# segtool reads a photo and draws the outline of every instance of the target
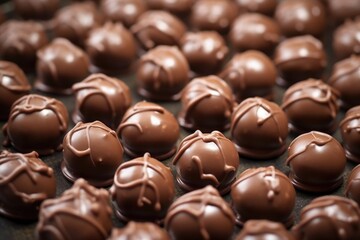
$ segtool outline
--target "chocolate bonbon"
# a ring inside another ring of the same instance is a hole
[[[355,54],[359,55],[360,53],[360,43],[358,37],[360,33],[360,17],[359,17],[354,20],[348,20],[337,28],[335,30],[333,34],[332,45],[334,53],[337,59],[341,60],[342,59],[349,57],[353,54]]]
[[[197,1],[195,0],[185,0],[177,1],[159,0],[147,0],[146,2],[150,9],[159,9],[168,11],[176,15],[182,16],[187,14],[191,11],[193,4]]]
[[[356,163],[360,163],[360,151],[359,147],[360,141],[360,106],[356,106],[348,110],[339,125],[340,125],[340,132],[342,139],[347,159],[348,159]]]
[[[22,0],[13,0],[14,7],[15,13],[22,17],[21,18],[25,19],[46,20],[51,19],[59,7],[60,5],[60,0],[38,0],[34,1]]]
[[[340,1],[336,0],[327,0],[327,3],[330,15],[332,18],[339,22],[343,21],[350,18],[354,18],[360,15],[360,4],[355,0],[344,0]]]
[[[235,1],[239,7],[241,12],[245,11],[246,12],[254,12],[263,14],[267,15],[272,16],[275,10],[278,3],[278,1],[276,0],[255,0],[257,1],[249,0],[235,0]]]
[[[155,224],[150,222],[140,222],[130,221],[125,227],[121,228],[117,228],[113,229],[111,235],[108,239],[109,240],[134,240],[138,239],[138,240],[142,239],[155,240],[170,240],[170,238],[166,231]]]
[[[358,165],[351,171],[348,177],[344,192],[345,196],[353,200],[359,205],[360,205],[360,165]]]

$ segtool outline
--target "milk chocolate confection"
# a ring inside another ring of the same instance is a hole
[[[221,132],[215,131],[208,134],[204,134],[198,130],[196,132],[184,138],[179,145],[178,151],[172,162],[175,166],[177,175],[176,179],[182,189],[186,191],[190,191],[211,185],[219,190],[222,195],[227,194],[230,190],[230,186],[235,180],[237,170],[239,166],[239,159],[237,151],[231,141],[224,136]]]
[[[227,63],[222,71],[218,76],[224,80],[230,85],[238,103],[249,97],[260,96],[269,99],[273,99],[273,88],[275,85],[277,74],[276,68],[272,61],[264,54],[258,51],[250,50],[239,54],[235,54],[231,60]]]
[[[347,240],[360,239],[360,210],[358,206],[354,201],[338,196],[323,196],[315,199],[302,209],[300,222],[292,230],[296,239],[311,240],[321,240],[338,239]]]
[[[92,185],[99,187],[103,187],[111,185],[113,182],[113,178],[116,168],[123,162],[123,148],[115,132],[99,121],[88,123],[79,123],[65,135],[63,142],[63,153],[62,172],[67,179],[71,181],[75,181],[79,178],[84,178]]]
[[[342,137],[343,142],[343,146],[345,150],[347,159],[348,159],[356,163],[360,163],[360,151],[359,147],[360,141],[360,106],[357,106],[352,108],[347,111],[344,118],[340,123],[340,133]]]
[[[73,89],[75,93],[75,105],[72,117],[74,122],[90,122],[98,120],[113,129],[116,129],[126,111],[131,106],[131,95],[129,87],[125,83],[118,79],[109,77],[103,74],[93,74],[81,82],[74,85]]]
[[[5,139],[3,145],[7,147],[11,146],[20,152],[28,152],[35,151],[42,155],[52,154],[54,152],[62,149],[62,140],[67,130],[68,124],[68,115],[67,110],[64,104],[56,99],[34,94],[30,94],[22,97],[13,104],[10,112],[8,122],[3,127],[3,132]]]
[[[333,40],[332,44],[334,52],[336,57],[341,60],[342,59],[350,57],[353,54],[360,54],[360,43],[359,39],[360,31],[360,16],[354,20],[348,20],[337,28],[334,32],[333,36]]]
[[[46,46],[37,52],[38,61],[37,64],[37,79],[35,83],[35,88],[40,91],[57,94],[72,94],[72,85],[84,79],[88,74],[89,64],[89,60],[86,54],[80,49],[67,40],[62,38],[58,38],[53,40],[50,44]]]
[[[34,1],[24,0],[12,0],[12,1],[14,5],[15,13],[19,15],[20,17],[24,19],[28,19],[47,20],[53,17],[54,14],[59,7],[60,5],[60,0],[38,0]]]
[[[235,223],[235,218],[233,212],[227,202],[221,197],[216,189],[211,186],[207,186],[207,187],[187,193],[177,199],[170,207],[165,220],[165,227],[173,240],[180,240],[184,239],[191,240],[206,240],[204,239],[221,240],[230,239]]]
[[[136,104],[127,110],[117,130],[118,135],[122,141],[127,154],[132,157],[138,157],[143,155],[144,153],[149,152],[154,157],[160,160],[163,160],[173,155],[176,151],[176,143],[180,134],[180,128],[173,114],[161,106],[157,104],[143,101]]]
[[[254,13],[249,13],[247,14],[243,14],[236,18],[231,27],[229,35],[230,41],[237,51],[241,51],[248,50],[252,49],[262,51],[266,53],[271,53],[276,46],[279,42],[281,37],[281,32],[278,23],[271,18],[260,14]]]
[[[114,22],[119,22],[121,23],[128,28],[132,26],[136,21],[142,13],[143,14],[146,10],[146,5],[144,0],[102,0],[101,3],[100,7],[106,18],[106,19],[110,20]]]
[[[38,158],[38,154],[35,152],[24,154],[16,153],[12,153],[5,151],[0,152],[0,214],[12,218],[22,220],[33,220],[37,219],[40,205],[45,199],[55,197],[56,191],[56,184],[53,170]]]
[[[137,221],[150,221],[160,223],[164,218],[169,207],[172,202],[175,195],[175,189],[173,180],[173,176],[170,169],[156,159],[152,158],[149,153],[145,153],[143,157],[140,157],[124,163],[117,169],[114,178],[114,184],[111,188],[112,198],[115,203],[116,215],[119,218],[124,221],[136,220]]]
[[[170,240],[170,238],[166,231],[155,224],[150,222],[143,222],[145,223],[131,221],[123,228],[117,228],[112,230],[112,233],[108,240],[139,240],[143,239],[154,240]]]
[[[86,50],[93,65],[101,71],[106,71],[114,72],[122,70],[128,68],[132,64],[136,57],[136,49],[135,40],[132,35],[130,31],[125,28],[122,24],[118,23],[114,23],[108,22],[104,26],[97,28],[93,29],[89,34],[89,36],[86,42]]]
[[[331,133],[335,132],[337,125],[336,116],[338,112],[338,107],[337,103],[338,97],[338,92],[328,85],[320,80],[313,79],[309,79],[304,81],[299,82],[288,88],[284,94],[282,102],[282,107],[288,117],[290,130],[294,133],[298,134],[314,130]]]
[[[189,33],[185,34],[180,43],[180,48],[188,62],[192,71],[204,75],[212,74],[217,73],[220,69],[226,58],[229,50],[222,36],[214,31],[202,31],[204,32]]]
[[[239,154],[246,157],[256,159],[270,159],[281,155],[286,149],[286,139],[288,135],[288,123],[286,115],[276,103],[268,101],[265,99],[256,97],[246,99],[235,108],[231,120],[231,136]]]
[[[250,12],[254,12],[267,15],[272,16],[276,8],[278,1],[276,0],[255,0],[257,1],[249,0],[235,0],[235,1],[240,8],[240,11],[243,12],[243,11]]]
[[[236,219],[237,224],[241,225],[247,221],[253,219],[264,219],[283,223],[287,228],[293,224],[293,211],[295,204],[295,190],[287,176],[272,166],[267,167],[253,168],[248,169],[241,173],[236,181],[231,188],[231,195],[233,207],[237,215]]]
[[[345,20],[349,18],[353,18],[359,15],[360,15],[360,5],[358,1],[354,0],[341,0],[343,1],[335,0],[327,0],[328,4],[329,11],[332,17],[336,20],[340,22]]]
[[[18,99],[24,95],[29,94],[31,87],[29,83],[27,78],[24,73],[17,65],[10,62],[4,61],[0,61],[0,120],[7,120],[9,115],[12,104]]]
[[[88,184],[84,179],[78,179],[71,188],[67,190],[59,197],[55,199],[51,199],[44,201],[40,208],[39,221],[36,227],[35,233],[37,240],[60,239],[82,239],[103,240],[107,239],[110,234],[112,226],[111,215],[112,211],[109,202],[109,195],[107,190],[103,189],[97,189]]]
[[[289,0],[285,0],[280,2],[276,9],[275,17],[278,22],[282,32],[287,37],[303,35],[309,34],[315,36],[321,37],[324,32],[326,25],[327,18],[326,17],[326,13],[323,5],[320,1],[316,0],[303,0],[299,1]]]
[[[48,43],[48,39],[45,33],[44,29],[41,24],[31,21],[27,21],[9,20],[0,26],[0,55],[2,59],[15,63],[25,70],[32,71],[36,63],[36,54],[39,49],[43,47]]]
[[[181,91],[189,81],[189,66],[186,59],[179,49],[175,47],[163,46],[159,46],[151,50],[141,57],[139,65],[136,74],[136,82],[138,94],[145,98],[160,101],[179,100],[181,96]]]
[[[352,170],[348,178],[347,183],[345,189],[345,196],[355,201],[360,207],[360,165],[358,165]]]
[[[320,78],[326,66],[327,62],[325,51],[321,42],[315,38],[309,35],[305,35],[287,39],[280,43],[275,50],[274,57],[274,62],[279,71],[280,77],[277,82],[279,86],[287,87],[297,82],[310,78]]]
[[[218,130],[220,131],[227,130],[230,126],[230,118],[236,103],[233,97],[231,89],[222,79],[214,75],[194,79],[185,87],[182,93],[182,99],[181,97],[182,106],[178,116],[179,125],[187,129],[194,130],[198,129],[205,132],[210,132],[214,130]]]
[[[160,9],[168,11],[176,15],[185,15],[191,11],[193,5],[196,0],[185,0],[177,1],[159,0],[147,0],[146,2],[150,9]]]
[[[315,131],[314,131],[300,135],[292,141],[288,149],[288,157],[286,161],[286,165],[290,166],[290,172],[289,177],[296,188],[306,191],[320,193],[332,191],[340,186],[343,181],[343,172],[345,169],[346,162],[345,151],[339,142],[331,136],[327,134]]]
[[[131,30],[142,46],[144,48],[148,50],[157,46],[162,45],[178,45],[181,38],[185,33],[186,29],[185,25],[178,18],[171,14],[165,11],[157,10],[153,10],[146,12],[139,17],[137,21],[131,28]]]

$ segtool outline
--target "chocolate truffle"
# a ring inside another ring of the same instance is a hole
[[[29,94],[31,87],[29,83],[27,78],[24,73],[17,65],[10,62],[4,61],[0,61],[0,120],[7,120],[9,115],[12,104],[18,99],[27,94]]]
[[[110,234],[112,226],[111,215],[112,211],[109,202],[109,195],[107,190],[103,189],[97,189],[91,186],[83,179],[78,179],[71,188],[67,190],[59,197],[55,199],[51,199],[44,201],[40,208],[39,221],[36,227],[35,233],[37,240],[60,239],[83,239],[102,240],[107,239]]]
[[[273,88],[275,85],[277,74],[276,68],[272,61],[264,54],[258,51],[250,50],[239,54],[235,54],[231,60],[226,64],[219,76],[229,84],[238,102],[240,102],[249,97],[259,96],[268,99],[273,99]]]
[[[350,109],[346,112],[345,116],[341,122],[340,123],[340,133],[342,137],[343,143],[343,147],[344,147],[347,159],[348,159],[356,163],[360,163],[360,148],[359,150],[360,142],[360,106],[357,106]]]
[[[60,0],[38,0],[34,1],[24,0],[12,0],[14,7],[15,13],[19,15],[20,17],[24,19],[28,19],[47,20],[53,17],[54,13],[56,12],[60,5]]]
[[[97,28],[93,29],[89,34],[89,36],[86,42],[86,50],[89,56],[91,63],[97,68],[101,71],[105,71],[116,72],[128,68],[134,61],[136,57],[136,49],[135,40],[132,35],[130,31],[123,27],[123,25],[119,23],[115,23],[108,22],[104,26]]]
[[[286,115],[276,103],[268,101],[265,99],[256,97],[254,98],[249,98],[240,103],[234,110],[231,120],[231,136],[239,154],[246,157],[256,159],[269,159],[280,156],[286,149],[286,139],[288,135],[288,123]]]
[[[172,202],[175,195],[175,189],[173,180],[173,176],[170,169],[156,159],[152,158],[149,153],[145,153],[143,157],[140,157],[124,163],[117,169],[114,178],[114,184],[110,190],[114,203],[115,201],[116,216],[124,221],[136,220],[137,221],[150,221],[160,223],[164,218],[169,207]]]
[[[179,100],[181,96],[181,91],[188,82],[189,80],[188,74],[189,72],[189,66],[186,59],[179,49],[175,47],[163,46],[159,46],[151,50],[141,57],[136,73],[136,82],[138,94],[145,98],[159,101],[170,100]]]
[[[246,14],[243,14],[236,18],[231,27],[229,35],[230,41],[237,51],[241,51],[248,50],[252,49],[262,51],[266,53],[271,53],[280,41],[281,35],[280,29],[277,22],[271,18],[260,14],[254,13],[250,13]]]
[[[142,13],[143,14],[146,10],[146,5],[144,1],[145,0],[103,0],[100,5],[101,9],[104,14],[106,19],[115,22],[119,22],[121,23],[128,28],[132,26],[136,21]]]
[[[331,17],[340,22],[345,20],[349,18],[353,18],[358,16],[359,14],[360,16],[360,5],[358,1],[356,0],[340,0],[342,1],[336,0],[327,0],[329,10]]]
[[[11,146],[20,152],[27,152],[36,151],[41,155],[51,154],[62,149],[62,140],[67,130],[68,124],[68,115],[67,110],[64,104],[56,99],[34,94],[30,94],[22,97],[13,104],[10,112],[8,122],[3,127],[3,132],[5,139],[3,144],[7,147]]]
[[[15,63],[25,70],[32,71],[36,63],[36,54],[39,49],[43,47],[48,43],[48,39],[45,33],[44,29],[41,24],[31,21],[27,21],[9,20],[0,26],[0,55],[2,59]]]
[[[152,240],[170,240],[170,238],[166,231],[155,224],[150,222],[137,222],[131,221],[123,228],[117,228],[112,230],[112,233],[108,240],[139,240],[143,239]]]
[[[296,188],[306,191],[320,193],[332,191],[340,186],[343,181],[343,173],[345,169],[346,162],[345,151],[339,142],[331,136],[327,134],[315,131],[306,133],[299,136],[292,141],[288,149],[288,158],[286,159],[286,163],[290,168],[290,172],[289,177]]]
[[[192,71],[199,74],[206,75],[215,73],[219,71],[227,56],[229,50],[222,36],[214,31],[204,31],[202,32],[186,33],[180,42],[180,48],[188,62]]]
[[[163,160],[173,155],[176,151],[176,143],[180,134],[180,128],[173,114],[161,106],[157,104],[143,101],[136,104],[127,110],[117,130],[117,134],[121,139],[127,154],[132,157],[138,157],[143,155],[144,153],[149,152],[154,157],[160,160]]]
[[[338,92],[328,85],[320,80],[313,79],[309,79],[297,83],[287,89],[283,96],[282,104],[281,106],[288,118],[289,122],[289,127],[292,132],[298,134],[314,130],[331,133],[335,132],[337,125],[336,116],[338,112],[338,107],[337,103],[338,97]]]
[[[208,134],[204,134],[198,130],[196,132],[184,138],[179,145],[178,151],[172,161],[175,166],[176,172],[177,174],[176,179],[182,189],[186,191],[190,191],[210,185],[218,189],[223,196],[230,191],[230,186],[235,180],[237,170],[239,166],[239,158],[236,150],[231,141],[224,136],[221,132],[215,131]]]
[[[352,170],[348,178],[345,188],[345,196],[355,201],[360,207],[360,165],[358,165]]]
[[[177,199],[170,207],[165,220],[165,227],[173,240],[180,240],[184,239],[191,240],[207,239],[218,240],[230,239],[235,223],[235,218],[230,206],[227,203],[219,194],[217,190],[211,186],[207,186],[207,187],[187,193]]]
[[[247,221],[253,219],[264,219],[283,223],[287,228],[293,224],[293,211],[295,204],[295,190],[287,176],[272,166],[267,167],[253,168],[248,169],[241,173],[236,181],[231,188],[231,195],[233,207],[237,215],[236,220],[238,225],[242,225]]]
[[[323,196],[315,199],[302,209],[300,222],[292,230],[292,231],[297,239],[310,240],[321,240],[336,239],[349,240],[360,239],[360,210],[358,206],[354,201],[338,196]]]
[[[251,0],[235,0],[235,1],[239,7],[241,12],[245,11],[246,12],[254,12],[267,15],[272,16],[276,8],[278,1],[276,0],[255,0],[257,1]]]
[[[35,88],[40,91],[57,94],[72,94],[72,85],[84,79],[88,74],[89,64],[89,60],[86,54],[80,49],[67,40],[62,38],[58,38],[53,40],[50,44],[46,46],[37,52],[38,61],[37,62],[37,79],[35,83]]]
[[[115,132],[99,121],[88,123],[79,123],[66,134],[63,141],[63,161],[61,166],[62,172],[67,179],[71,181],[75,181],[79,178],[84,178],[92,185],[99,187],[103,187],[111,185],[113,182],[113,178],[116,168],[123,162],[123,148]]]
[[[75,105],[72,117],[75,123],[80,121],[85,122],[90,122],[98,120],[102,122],[109,127],[113,129],[116,129],[126,111],[131,106],[131,95],[129,87],[125,83],[118,79],[107,76],[103,74],[93,74],[81,82],[74,85],[73,89],[75,93]]]
[[[35,152],[25,154],[15,153],[11,153],[3,150],[0,154],[0,214],[12,218],[22,220],[33,220],[37,219],[40,205],[45,199],[55,197],[56,191],[56,184],[53,170],[38,158],[38,154]]]
[[[337,59],[341,60],[342,59],[350,57],[353,54],[360,54],[360,43],[359,39],[360,31],[360,16],[354,20],[348,20],[337,28],[336,29],[333,34],[333,40],[332,42],[333,50]],[[358,5],[360,5],[359,2]]]
[[[205,132],[210,132],[214,130],[218,130],[220,131],[227,130],[230,126],[230,118],[235,104],[231,89],[222,79],[214,75],[203,77],[201,77],[194,79],[186,86],[182,92],[181,102],[182,104],[178,117],[179,125],[190,130],[194,130],[198,129]]]
[[[327,64],[327,60],[323,44],[315,38],[309,35],[302,36],[294,37],[285,40],[279,44],[275,50],[274,57],[274,62],[279,71],[280,77],[277,82],[279,86],[287,87],[297,82],[310,78],[320,78]]]
[[[205,30],[216,31],[222,34],[226,34],[229,30],[232,23],[239,13],[238,8],[235,2],[226,0],[199,0],[195,2],[195,3],[192,9],[191,18],[191,22],[193,27],[197,30]]]
[[[148,11],[143,14],[139,17],[137,21],[131,28],[131,30],[142,46],[144,48],[148,50],[157,46],[162,45],[178,45],[181,38],[185,33],[186,29],[185,25],[178,18],[168,12],[157,10],[152,11]]]
[[[172,1],[166,0],[147,0],[146,2],[149,8],[154,9],[160,9],[171,12],[172,13],[176,15],[185,15],[191,11],[193,4],[197,1],[195,0],[184,0],[176,1],[170,0]]]

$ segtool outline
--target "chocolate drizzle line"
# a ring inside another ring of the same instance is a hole
[[[360,176],[359,172],[360,174],[359,168],[360,170],[360,165],[359,165],[355,167],[352,171],[349,177],[348,176],[349,181],[345,188],[345,192],[344,190],[345,196],[349,196],[349,192],[352,187],[352,186],[355,182],[359,183],[360,181]]]
[[[245,223],[243,230],[242,228],[242,235],[256,237],[260,237],[265,234],[272,234],[277,236],[284,240],[288,240],[289,239],[289,235],[288,235],[286,230],[282,224],[276,222],[272,222],[267,220],[250,220]]]
[[[346,117],[340,122],[340,126],[341,128],[346,124],[354,120],[357,120],[357,125],[351,126],[352,125],[347,125],[344,130],[347,133],[352,132],[350,131],[354,130],[358,133],[360,133],[360,112],[358,112],[354,114],[349,114],[348,116],[344,116]]]
[[[0,61],[0,85],[5,88],[12,91],[22,93],[22,92],[26,93],[30,91],[31,87],[27,81],[27,79],[23,72],[12,64],[8,62],[4,61]],[[11,80],[15,82],[17,84],[8,84],[4,82],[4,77],[8,77],[12,79]]]
[[[360,57],[356,55],[351,55],[351,57],[335,64],[334,67],[333,74],[328,81],[329,84],[331,85],[338,81],[344,77],[348,75],[350,75],[356,72],[360,69]]]

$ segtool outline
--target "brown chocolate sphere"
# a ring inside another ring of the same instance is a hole
[[[158,0],[147,0],[146,2],[149,8],[154,9],[159,9],[163,10],[168,11],[176,15],[185,15],[190,12],[196,0],[182,0],[178,1]]]
[[[347,159],[348,159],[356,163],[360,163],[360,151],[359,147],[360,141],[360,106],[356,106],[348,110],[345,115],[343,119],[340,123],[340,133],[343,141],[343,145],[345,150]]]
[[[257,1],[251,0],[235,0],[235,1],[239,7],[241,12],[245,11],[246,12],[254,12],[267,15],[272,16],[275,10],[278,3],[278,1],[276,0],[255,0]]]
[[[359,17],[354,20],[348,20],[337,28],[336,29],[333,34],[333,40],[332,42],[333,50],[337,59],[341,60],[342,59],[350,57],[353,54],[360,54],[360,43],[359,39],[360,31],[360,17]]]
[[[110,190],[115,206],[117,217],[124,221],[128,221],[132,220],[139,221],[150,221],[159,223],[163,220],[169,207],[172,202],[175,195],[175,189],[173,180],[173,176],[170,169],[156,159],[152,158],[149,153],[145,153],[143,157],[140,157],[124,163],[117,168],[114,178],[114,184]]]
[[[290,166],[290,172],[289,176],[294,186],[299,189],[310,192],[322,193],[332,191],[340,186],[343,181],[343,173],[345,169],[346,162],[345,151],[339,142],[331,136],[327,134],[315,131],[314,131],[300,135],[292,141],[288,149],[288,157],[286,161],[286,165]]]
[[[353,200],[360,206],[360,165],[358,165],[350,172],[345,188],[345,193],[344,191],[345,196]]]
[[[331,17],[340,22],[345,20],[349,18],[353,18],[358,16],[359,14],[360,16],[360,5],[358,1],[356,0],[340,0],[342,1],[336,0],[327,0],[329,10],[330,14]]]
[[[60,0],[38,0],[34,1],[24,0],[12,0],[14,7],[15,13],[19,15],[21,18],[26,19],[46,20],[52,18],[55,12],[56,12],[60,5]]]
[[[157,225],[153,223],[149,222],[140,222],[130,221],[125,227],[121,228],[113,228],[111,236],[107,239],[110,240],[139,240],[143,239],[154,240],[170,240],[168,233]]]

